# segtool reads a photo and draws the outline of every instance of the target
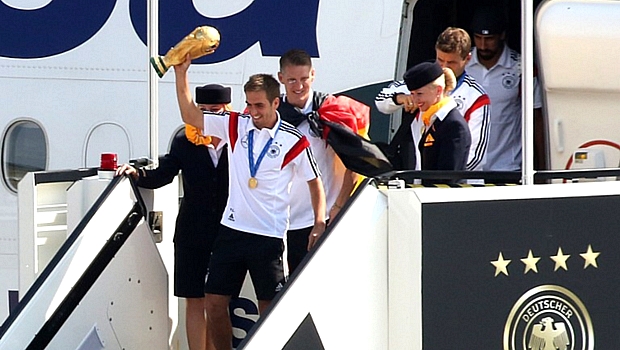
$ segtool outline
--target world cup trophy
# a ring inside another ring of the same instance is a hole
[[[182,63],[188,53],[192,60],[212,53],[216,50],[220,42],[220,34],[217,29],[210,26],[200,26],[195,29],[167,52],[165,56],[150,57],[150,62],[153,67],[160,78],[163,76],[170,67]]]

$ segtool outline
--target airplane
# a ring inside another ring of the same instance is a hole
[[[29,172],[98,167],[100,153],[115,152],[122,163],[144,156],[156,163],[157,155],[165,153],[173,137],[182,127],[175,98],[173,73],[158,78],[149,65],[149,57],[162,54],[199,25],[210,25],[218,28],[222,37],[221,45],[214,54],[195,60],[189,73],[192,87],[214,82],[232,87],[234,108],[244,109],[242,86],[250,75],[258,72],[277,73],[279,55],[291,48],[302,48],[311,54],[318,75],[313,88],[321,91],[346,94],[372,106],[370,137],[376,141],[388,141],[400,123],[400,114],[386,116],[375,110],[372,102],[376,93],[394,79],[398,79],[412,63],[434,58],[433,44],[437,34],[448,25],[467,27],[475,8],[486,1],[444,1],[424,0],[347,2],[328,0],[301,1],[235,0],[225,2],[161,0],[158,5],[142,0],[65,1],[43,0],[4,0],[0,5],[0,103],[2,183],[0,190],[0,320],[9,315],[9,302],[19,288],[16,271],[18,263],[18,182]],[[598,35],[617,25],[615,1],[546,0],[525,6],[520,0],[502,0],[509,20],[508,45],[521,51],[525,70],[536,64],[544,88],[547,170],[555,170],[617,167],[620,162],[620,141],[614,130],[619,88],[613,73],[603,74],[614,63],[605,48],[619,47],[619,37]],[[587,31],[578,40],[567,34],[579,29]],[[534,171],[526,151],[524,173]],[[523,76],[525,102],[528,97],[528,75]],[[595,115],[596,123],[582,113],[589,110]],[[522,41],[522,32],[533,37]],[[566,10],[578,7],[582,12]]]
[[[82,0],[60,1],[0,1],[0,32],[3,38],[0,53],[0,94],[2,133],[2,182],[0,200],[0,320],[4,320],[52,255],[48,253],[27,279],[20,273],[18,212],[26,209],[19,209],[18,186],[27,173],[38,171],[50,172],[71,169],[90,169],[98,167],[101,153],[116,153],[119,165],[144,156],[156,162],[159,154],[166,153],[173,137],[182,127],[175,96],[173,72],[157,77],[149,62],[150,57],[164,54],[197,26],[208,25],[217,28],[221,35],[221,43],[215,53],[194,61],[189,73],[191,88],[213,82],[230,86],[233,92],[233,106],[240,111],[244,108],[243,85],[251,74],[263,72],[277,74],[279,56],[291,48],[302,48],[312,55],[321,80],[314,87],[324,91],[348,91],[352,94],[373,94],[393,76],[399,32],[399,22],[402,4],[368,0],[363,6],[323,1],[299,1],[241,0],[225,2],[159,1],[157,10],[151,7],[155,2],[135,0],[106,0],[94,3]],[[368,57],[366,67],[354,67],[350,63],[356,54]],[[333,30],[354,32],[357,38],[332,36]],[[148,34],[153,28],[159,45],[148,44],[153,38]],[[65,238],[70,232],[65,228],[53,233]],[[388,22],[374,20],[375,14],[381,14]],[[165,217],[164,224],[174,222],[174,217]],[[278,16],[285,7],[288,18]],[[373,62],[386,62],[385,66],[375,67]],[[251,314],[244,318],[253,323]],[[244,306],[250,312],[252,304]]]

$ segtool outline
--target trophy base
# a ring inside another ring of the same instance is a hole
[[[164,61],[162,56],[158,56],[156,57],[152,57],[150,58],[150,62],[155,71],[159,77],[160,78],[162,78],[164,74],[165,74],[169,67],[167,67]]]

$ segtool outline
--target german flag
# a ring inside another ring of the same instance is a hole
[[[370,107],[356,100],[346,96],[337,96],[328,95],[317,110],[320,122],[323,127],[322,133],[323,137],[339,156],[346,167],[352,171],[365,176],[374,177],[393,170],[392,165],[380,148],[369,140],[368,135],[370,120]]]

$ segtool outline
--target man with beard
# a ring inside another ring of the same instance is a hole
[[[471,30],[473,34],[475,46],[472,52],[472,57],[467,66],[467,71],[485,90],[490,97],[491,105],[491,123],[486,165],[483,170],[492,171],[517,171],[521,169],[522,160],[521,119],[521,58],[520,54],[506,45],[505,40],[506,36],[505,17],[500,6],[484,6],[476,10],[472,21]],[[541,109],[541,93],[540,88],[535,78],[534,83],[534,99],[535,119],[542,120]],[[540,139],[535,142],[540,143]]]

